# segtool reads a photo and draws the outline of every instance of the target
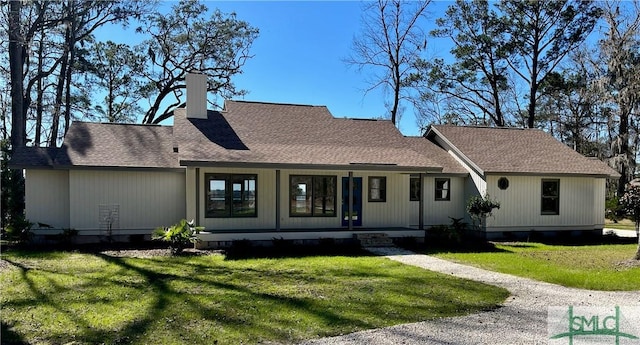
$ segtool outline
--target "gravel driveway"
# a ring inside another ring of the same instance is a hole
[[[335,337],[318,339],[301,343],[306,345],[317,344],[329,345],[346,344],[480,344],[547,344],[547,306],[601,306],[612,307],[616,305],[627,306],[640,306],[640,291],[624,292],[612,292],[575,289],[481,269],[454,263],[448,261],[395,248],[375,248],[370,251],[397,261],[435,271],[502,287],[508,289],[512,294],[497,310],[458,317],[453,317],[359,332]]]

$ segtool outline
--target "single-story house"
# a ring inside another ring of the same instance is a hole
[[[432,126],[424,137],[404,137],[390,121],[335,118],[326,107],[227,100],[222,111],[206,110],[206,77],[191,73],[187,78],[187,106],[175,111],[173,126],[73,122],[60,148],[27,147],[15,150],[10,167],[26,170],[26,217],[35,224],[35,234],[44,234],[71,228],[77,230],[79,242],[107,239],[125,240],[150,234],[154,228],[173,224],[183,218],[194,220],[206,229],[200,236],[203,246],[221,246],[239,240],[351,238],[358,233],[384,233],[391,237],[423,237],[425,228],[450,222],[450,217],[468,219],[465,206],[469,196],[488,194],[503,205],[487,221],[483,230],[487,237],[501,237],[507,232],[552,231],[566,230],[601,231],[604,223],[605,180],[617,174],[602,162],[584,157],[540,130],[442,126]]]

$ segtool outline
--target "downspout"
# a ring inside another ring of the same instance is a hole
[[[275,201],[276,206],[275,213],[276,220],[275,221],[275,229],[276,231],[280,231],[281,227],[280,221],[281,215],[281,185],[280,187],[281,182],[280,180],[281,176],[281,172],[280,170],[276,170],[276,181],[275,185],[276,190]]]
[[[196,168],[195,171],[195,218],[196,216],[195,224],[197,225],[201,225],[200,214],[200,196],[199,198],[200,190],[200,181],[199,183],[200,168]]]
[[[425,174],[420,172],[419,176],[420,182],[419,209],[419,230],[424,230],[424,196],[425,182],[424,184]]]
[[[354,185],[353,180],[353,172],[350,171],[348,177],[349,175],[348,182],[348,209],[347,213],[348,223],[348,230],[353,230],[353,200],[354,202],[353,193],[353,189]]]

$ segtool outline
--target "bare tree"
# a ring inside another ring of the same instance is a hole
[[[638,133],[635,132],[636,138],[632,140],[630,136],[633,132],[634,124],[640,120],[640,11],[640,5],[635,1],[632,6],[628,3],[615,2],[607,3],[604,15],[607,25],[607,29],[599,43],[600,49],[600,56],[601,76],[598,82],[604,98],[602,102],[607,104],[611,113],[610,123],[617,131],[612,137],[611,147],[612,153],[611,161],[621,175],[618,185],[618,195],[620,196],[624,194],[626,184],[632,179],[635,171],[635,156],[632,150],[637,140]],[[622,6],[626,6],[625,10],[621,10]]]
[[[432,0],[411,1],[393,0],[379,0],[365,5],[364,11],[362,32],[353,41],[353,54],[344,61],[348,64],[356,66],[362,71],[365,67],[370,67],[377,71],[369,82],[369,87],[366,92],[381,87],[386,91],[390,89],[392,96],[391,103],[388,108],[391,120],[396,125],[400,113],[401,101],[409,96],[407,90],[409,88],[410,80],[415,69],[415,63],[419,57],[420,53],[426,46],[426,36],[419,26],[419,20],[425,16],[427,7]]]

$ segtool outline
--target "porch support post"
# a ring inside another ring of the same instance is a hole
[[[424,230],[424,208],[425,190],[424,192],[425,182],[424,184],[425,174],[420,172],[419,177],[420,182],[419,184],[420,188],[419,203],[419,230]]]
[[[348,223],[348,230],[353,230],[353,221],[352,217],[353,213],[354,194],[353,192],[354,188],[353,173],[351,170],[348,174],[349,178],[348,179],[348,209],[347,213]]]
[[[200,217],[200,182],[199,175],[200,177],[200,168],[196,168],[195,171],[195,217],[196,217],[195,222],[196,226],[201,224]]]
[[[275,218],[276,216],[275,225],[276,231],[280,231],[281,227],[280,221],[281,215],[281,182],[280,180],[281,176],[281,172],[280,170],[276,170],[276,181],[275,186],[276,190],[275,199]]]

